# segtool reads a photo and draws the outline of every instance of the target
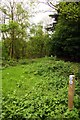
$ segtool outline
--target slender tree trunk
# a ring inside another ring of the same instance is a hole
[[[14,58],[14,52],[15,54],[14,45],[14,28],[12,28],[11,33],[11,44],[10,57],[13,58]],[[13,5],[11,5],[11,18],[13,24],[14,21],[14,2],[13,0]]]

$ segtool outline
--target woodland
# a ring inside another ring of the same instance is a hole
[[[49,15],[50,18],[54,19],[53,23],[52,23],[44,28],[42,23],[35,24],[30,22],[30,17],[35,15],[30,11],[35,8],[35,4],[34,4],[36,0],[32,0],[31,2],[27,1],[26,0],[27,8],[24,7],[24,2],[11,1],[7,0],[7,4],[0,4],[0,11],[1,15],[0,20],[0,33],[1,37],[0,38],[0,71],[1,75],[0,88],[0,116],[1,120],[38,120],[79,120],[80,118],[80,2],[59,2],[58,4],[54,4],[54,0],[47,0],[41,3],[46,4],[57,12]],[[68,109],[68,93],[69,79],[69,75],[75,75],[75,84],[74,105],[71,111]]]
[[[22,3],[16,3],[14,2],[13,4],[9,3],[9,6],[1,6],[1,11],[3,14],[2,25],[1,23],[0,28],[2,35],[2,58],[5,59],[13,59],[32,58],[41,57],[45,56],[49,56],[51,55],[59,57],[73,61],[80,61],[80,28],[80,2],[61,2],[58,4],[54,6],[53,4],[49,3],[48,4],[52,5],[55,10],[56,8],[57,13],[52,15],[50,15],[50,17],[55,18],[56,24],[53,21],[53,23],[49,29],[47,25],[47,27],[45,33],[43,30],[43,26],[40,24],[36,25],[34,24],[30,25],[29,18],[29,14],[27,10],[23,8],[23,7]],[[50,35],[48,31],[52,31],[52,33]]]

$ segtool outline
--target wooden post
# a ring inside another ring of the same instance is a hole
[[[69,82],[68,95],[68,106],[69,110],[72,110],[73,108],[73,101],[74,97],[75,85],[75,76],[74,75],[70,75],[69,78]]]

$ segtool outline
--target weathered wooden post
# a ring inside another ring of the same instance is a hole
[[[68,95],[68,106],[69,110],[72,110],[73,106],[74,93],[75,89],[75,75],[70,75],[69,78],[69,82]]]

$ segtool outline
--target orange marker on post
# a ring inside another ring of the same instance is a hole
[[[74,93],[75,89],[75,75],[70,75],[69,78],[69,82],[68,95],[68,106],[69,110],[72,110],[73,106]]]

